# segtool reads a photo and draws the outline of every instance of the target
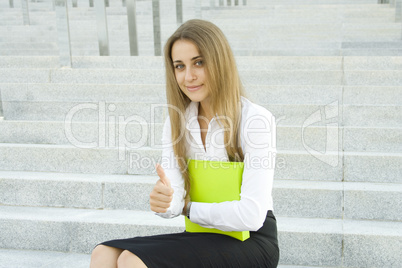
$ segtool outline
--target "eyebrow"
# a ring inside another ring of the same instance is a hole
[[[192,61],[198,59],[198,58],[202,58],[202,56],[200,55],[198,56],[196,56],[191,59]],[[183,62],[181,60],[177,60],[172,62],[174,63],[178,62],[176,63],[181,62]]]

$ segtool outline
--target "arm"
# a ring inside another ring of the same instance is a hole
[[[248,116],[242,124],[241,138],[243,151],[245,156],[243,178],[241,189],[241,199],[238,201],[234,201],[218,203],[205,203],[193,202],[191,207],[190,214],[191,221],[207,228],[216,228],[225,231],[256,231],[262,226],[266,216],[267,210],[272,209],[272,187],[275,163],[276,147],[276,133],[274,117],[265,109],[263,112],[258,115]]]
[[[166,212],[157,212],[156,214],[164,218],[172,218],[181,215],[184,205],[184,198],[185,194],[184,185],[184,180],[181,174],[180,169],[174,155],[171,136],[171,130],[170,119],[168,116],[164,124],[162,140],[163,149],[162,153],[161,166],[163,169],[166,177],[170,182],[171,187],[173,190],[173,197],[169,207],[167,208]]]

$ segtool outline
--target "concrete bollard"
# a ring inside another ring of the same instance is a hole
[[[195,0],[195,18],[200,19],[202,18],[201,6],[202,4],[201,5],[201,0]]]
[[[4,119],[4,116],[3,111],[2,104],[1,89],[0,92],[0,121]]]
[[[395,3],[395,21],[398,22],[402,22],[402,0],[397,0]]]
[[[161,56],[161,35],[160,16],[160,9],[159,0],[152,0],[153,23],[154,41],[154,50],[155,56]]]
[[[59,55],[60,67],[72,67],[71,52],[71,46],[69,25],[68,14],[68,9],[67,0],[55,0],[56,18],[57,31],[58,37]]]
[[[96,14],[97,26],[98,37],[99,49],[100,56],[109,56],[110,54],[109,49],[108,30],[107,21],[106,10],[105,1],[103,0],[96,0],[95,3]]]
[[[136,12],[136,1],[134,0],[127,0],[126,3],[127,12],[128,28],[129,35],[130,51],[130,55],[133,56],[138,56],[138,37],[137,33]]]
[[[178,26],[182,24],[183,22],[183,5],[182,0],[176,0],[176,16],[177,24]]]
[[[26,25],[30,25],[29,10],[28,0],[22,0],[21,2],[23,17],[23,24]]]

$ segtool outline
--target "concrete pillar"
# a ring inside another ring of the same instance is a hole
[[[4,119],[3,109],[2,105],[1,90],[0,88],[0,121]]]
[[[176,17],[177,25],[181,25],[183,22],[183,5],[182,0],[176,0]]]
[[[99,49],[100,56],[109,56],[110,54],[109,50],[108,29],[107,23],[106,10],[105,1],[103,0],[96,0],[95,3],[96,14],[97,26],[98,37]]]
[[[72,6],[74,7],[78,7],[78,3],[77,2],[79,1],[75,0],[72,0]]]
[[[72,67],[71,53],[70,36],[69,26],[68,13],[68,9],[67,0],[55,0],[56,20],[58,39],[59,53],[60,67]]]
[[[160,56],[162,55],[161,50],[162,47],[161,42],[161,35],[160,16],[160,9],[159,0],[152,0],[153,21],[154,44],[154,50],[155,56]]]
[[[227,0],[227,6],[231,6],[231,0]]]
[[[195,18],[201,19],[202,18],[201,7],[201,0],[195,0]]]
[[[402,22],[402,0],[397,0],[395,4],[395,21],[398,22]]]
[[[90,7],[94,7],[94,0],[89,0],[89,5]]]
[[[219,6],[224,6],[224,0],[219,0]]]
[[[21,2],[23,18],[23,24],[26,25],[30,25],[29,10],[28,0],[22,0]]]
[[[13,0],[9,0],[9,4],[10,8],[14,8],[14,4]]]
[[[136,1],[134,0],[127,0],[126,3],[127,10],[128,28],[129,35],[130,53],[131,56],[138,56],[138,38],[136,22]]]

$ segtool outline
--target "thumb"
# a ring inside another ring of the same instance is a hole
[[[163,184],[169,187],[171,187],[171,185],[170,181],[167,177],[164,171],[164,170],[160,164],[157,164],[156,166],[156,170],[158,175],[160,179]]]

